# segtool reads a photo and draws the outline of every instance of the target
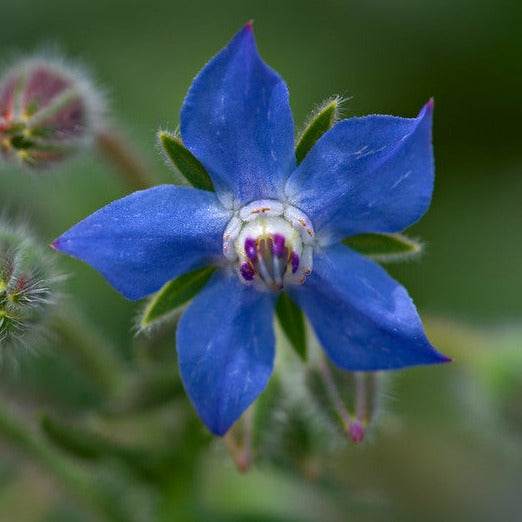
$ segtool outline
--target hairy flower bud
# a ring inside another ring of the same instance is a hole
[[[0,81],[0,157],[9,162],[37,169],[52,167],[89,143],[101,117],[103,104],[99,95],[92,87],[90,81],[75,69],[63,66],[59,62],[43,59],[25,59],[17,63],[3,75]]]
[[[0,353],[1,357],[16,355],[19,347],[24,346],[29,346],[32,340],[41,333],[50,309],[56,300],[56,284],[58,279],[47,254],[22,228],[13,227],[0,222]]]
[[[310,393],[316,404],[327,419],[355,444],[361,443],[365,437],[367,428],[375,422],[379,411],[382,394],[383,382],[382,372],[348,372],[339,370],[325,359],[321,359],[309,369],[307,377],[307,385]]]

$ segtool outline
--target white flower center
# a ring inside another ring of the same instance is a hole
[[[223,252],[226,258],[235,264],[239,278],[245,284],[252,284],[263,290],[279,291],[287,285],[303,283],[312,270],[314,241],[315,237],[313,227],[308,217],[301,210],[276,200],[259,200],[246,205],[236,212],[226,227],[223,238]]]

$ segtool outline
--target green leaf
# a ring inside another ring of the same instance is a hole
[[[200,291],[207,282],[215,270],[215,267],[205,267],[183,275],[165,284],[149,301],[144,311],[140,324],[140,329],[146,329],[163,320],[177,311]]]
[[[422,251],[422,244],[401,234],[363,234],[355,236],[349,237],[343,240],[344,244],[352,249],[377,261],[385,263],[402,261],[420,255]]]
[[[119,415],[129,415],[152,410],[160,407],[184,395],[184,390],[175,365],[163,363],[160,368],[148,369],[143,369],[136,375],[128,379],[121,384],[115,396],[108,400],[103,408],[104,413],[112,417]]]
[[[160,142],[167,157],[170,161],[193,187],[208,191],[214,191],[214,187],[212,181],[203,165],[199,161],[183,144],[181,139],[178,135],[164,131],[160,131],[158,135]]]
[[[68,452],[80,458],[88,460],[96,460],[101,457],[105,449],[105,445],[101,438],[78,428],[61,423],[44,414],[39,422],[42,430],[45,434],[55,445]]]
[[[339,111],[342,99],[336,96],[328,99],[319,106],[310,116],[306,124],[297,141],[296,150],[295,152],[298,165],[302,161],[318,139],[327,131],[332,127],[339,118]]]
[[[283,330],[291,345],[302,360],[306,360],[306,336],[303,312],[290,298],[287,293],[282,293],[279,298],[276,307],[276,311],[279,322]]]
[[[140,322],[140,329],[144,330],[148,328],[171,315],[190,300],[201,290],[215,270],[215,267],[206,267],[183,275],[167,283],[151,298],[146,307]]]
[[[95,432],[86,426],[75,426],[61,422],[48,416],[43,416],[40,425],[42,430],[50,441],[57,447],[83,460],[98,461],[104,459],[117,459],[144,480],[155,482],[172,473],[177,459],[173,451],[160,449],[130,446]]]

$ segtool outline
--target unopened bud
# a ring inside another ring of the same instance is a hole
[[[84,75],[55,61],[43,59],[27,59],[19,62],[5,73],[0,80],[0,157],[9,162],[36,169],[42,169],[51,167],[83,148],[92,140],[94,129],[100,125],[99,121],[102,115],[102,105],[101,98]]]
[[[307,380],[308,389],[313,399],[325,418],[342,430],[343,434],[356,444],[361,443],[365,437],[368,426],[375,420],[379,407],[381,393],[382,375],[376,372],[349,372],[338,369],[322,357],[317,363],[309,369]]]
[[[363,425],[359,419],[355,419],[349,423],[348,430],[350,436],[352,441],[357,444],[363,441],[365,434],[365,429]]]
[[[32,340],[42,333],[42,329],[50,310],[56,299],[56,284],[58,279],[54,273],[49,257],[46,252],[30,238],[24,230],[0,223],[0,357],[17,355],[20,347],[30,346]]]

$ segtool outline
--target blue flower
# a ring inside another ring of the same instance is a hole
[[[415,119],[376,115],[342,120],[321,137],[298,167],[294,150],[294,127],[287,88],[280,76],[263,62],[257,51],[251,24],[247,24],[218,55],[205,66],[192,84],[181,110],[181,133],[184,144],[207,169],[217,192],[167,185],[141,191],[107,205],[67,231],[53,246],[86,262],[99,271],[125,297],[138,300],[156,291],[166,282],[196,268],[211,264],[219,268],[181,317],[176,334],[179,362],[183,383],[199,415],[214,434],[223,435],[265,388],[273,369],[274,355],[273,311],[278,292],[284,289],[307,315],[326,353],[341,369],[365,371],[395,369],[415,365],[438,363],[449,360],[431,347],[411,299],[404,288],[386,274],[382,268],[340,243],[343,238],[361,233],[402,231],[421,217],[430,205],[434,173],[431,137],[433,102],[428,102]]]

